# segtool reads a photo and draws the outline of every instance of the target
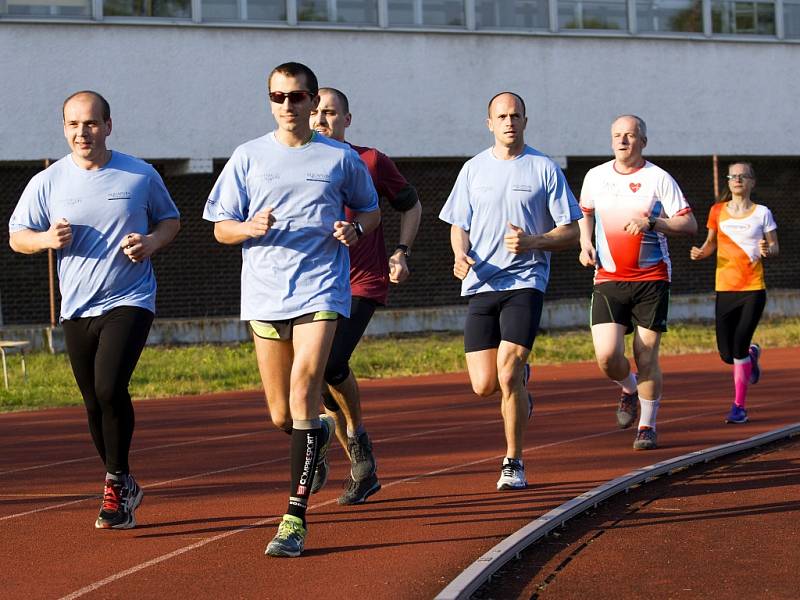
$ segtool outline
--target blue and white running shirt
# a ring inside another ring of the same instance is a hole
[[[526,145],[522,154],[511,160],[498,160],[490,148],[466,162],[460,172],[454,187],[438,218],[468,232],[471,246],[468,254],[475,262],[462,283],[462,297],[482,292],[533,288],[545,292],[548,283],[550,251],[532,250],[516,255],[505,249],[504,242],[509,222],[520,227],[528,234],[542,235],[557,226],[565,225],[582,218],[582,214],[561,170],[549,157]]]
[[[314,133],[311,142],[301,147],[289,147],[279,142],[272,132],[237,147],[213,188],[205,207],[203,218],[213,222],[229,220],[244,222],[260,211],[272,206],[275,223],[265,236],[246,240],[242,246],[241,315],[242,320],[283,320],[323,310],[335,311],[349,317],[351,297],[350,293],[348,248],[333,237],[334,221],[345,219],[344,206],[360,212],[370,212],[378,209],[378,197],[367,168],[356,153],[347,145]]]
[[[70,245],[57,251],[58,268],[61,296],[61,319],[99,316],[118,306],[140,307],[155,312],[156,281],[150,259],[134,263],[123,252],[120,245],[126,235],[131,233],[148,234],[156,223],[168,219],[178,219],[180,215],[161,178],[150,164],[131,156],[113,150],[110,161],[100,169],[88,170],[78,167],[69,154],[32,178],[26,187],[10,219],[9,232],[28,229],[42,233],[63,217],[70,223],[73,237]]]

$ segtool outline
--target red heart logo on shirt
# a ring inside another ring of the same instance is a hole
[[[641,183],[630,183],[629,186],[631,190],[635,193],[641,188]]]

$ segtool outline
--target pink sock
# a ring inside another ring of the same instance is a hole
[[[745,409],[747,390],[752,370],[752,365],[749,355],[746,359],[734,359],[734,372],[735,404]]]

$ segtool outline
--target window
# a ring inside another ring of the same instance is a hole
[[[57,17],[87,17],[91,15],[91,0],[10,0],[4,1],[0,0],[0,16],[19,17],[46,17],[50,16]]]
[[[417,25],[440,26],[453,26],[464,27],[465,23],[464,6],[463,0],[388,0],[389,25]]]
[[[642,32],[703,32],[702,0],[638,0],[636,5],[637,15],[637,29]]]
[[[712,7],[713,33],[734,34],[775,35],[774,3],[770,2],[739,2],[728,0],[713,0]]]
[[[499,2],[492,0],[476,0],[476,24],[478,29],[547,29],[549,25],[549,8],[547,0],[511,0]]]
[[[800,39],[800,0],[784,0],[784,25],[785,37],[788,39]]]
[[[286,0],[202,0],[202,15],[203,21],[219,21],[242,20],[265,21],[286,21]]]
[[[378,18],[377,13],[377,0],[297,0],[297,6],[298,22],[322,22],[377,25]]]
[[[104,16],[152,17],[181,18],[191,18],[191,0],[104,0],[103,9]]]
[[[559,0],[558,4],[559,22],[559,29],[589,29],[628,30],[627,5],[626,0]]]

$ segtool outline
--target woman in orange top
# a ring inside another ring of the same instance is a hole
[[[707,224],[708,232],[707,239],[701,247],[692,247],[690,253],[691,260],[702,260],[717,252],[716,279],[716,338],[720,355],[723,361],[734,366],[735,399],[726,419],[726,423],[747,423],[746,396],[748,384],[758,382],[760,375],[758,363],[761,347],[750,342],[766,305],[766,293],[762,259],[778,256],[779,248],[775,222],[769,209],[752,201],[751,194],[755,186],[755,175],[751,164],[744,162],[730,164],[727,177],[728,187],[710,211]]]

